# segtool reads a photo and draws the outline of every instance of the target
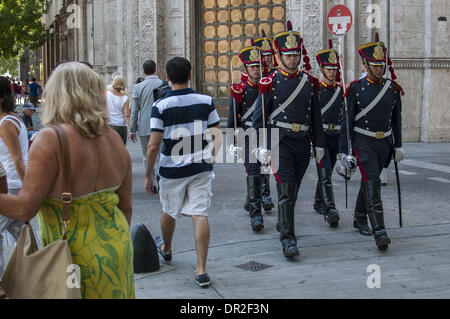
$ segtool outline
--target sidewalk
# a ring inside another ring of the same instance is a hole
[[[184,217],[177,221],[173,245],[173,258],[171,266],[161,263],[161,270],[153,273],[135,275],[136,298],[188,299],[219,298],[444,298],[450,298],[450,216],[448,209],[450,201],[450,144],[406,143],[404,147],[407,159],[399,164],[402,189],[403,227],[399,229],[397,193],[393,164],[388,169],[388,185],[381,188],[386,224],[392,243],[386,252],[377,251],[373,238],[360,235],[352,226],[353,210],[361,177],[355,175],[349,183],[348,209],[345,209],[345,183],[336,173],[333,180],[337,207],[342,217],[338,229],[333,229],[312,209],[317,175],[312,161],[301,186],[296,206],[295,228],[301,256],[291,261],[285,260],[275,227],[277,219],[276,206],[272,213],[264,215],[265,228],[259,233],[251,232],[248,214],[243,208],[246,192],[243,164],[216,164],[212,204],[209,214],[211,237],[207,268],[213,282],[209,288],[201,289],[194,283],[194,272],[196,257],[192,219]],[[133,210],[132,227],[139,223],[145,224],[154,238],[160,234],[161,205],[158,196],[144,193],[144,172],[139,143],[133,144],[129,141],[127,146],[133,162]],[[374,284],[376,275],[370,265],[378,265],[380,269],[380,288],[368,288],[367,282]],[[277,199],[274,177],[271,181],[271,194],[275,204]],[[7,258],[14,248],[10,239],[5,253]],[[37,230],[37,222],[35,217],[32,221],[33,228]]]
[[[316,178],[312,161],[302,183],[296,207],[296,233],[301,256],[291,261],[285,260],[275,227],[277,218],[276,208],[269,214],[264,215],[265,229],[259,233],[251,232],[248,214],[243,209],[246,191],[243,166],[239,164],[219,164],[215,166],[214,198],[210,213],[211,239],[207,268],[213,282],[209,289],[201,289],[194,283],[194,272],[196,257],[192,223],[188,217],[178,221],[173,244],[174,255],[171,266],[162,264],[160,272],[136,275],[136,298],[355,298],[450,298],[450,248],[450,217],[448,213],[450,184],[430,181],[422,176],[433,176],[434,171],[400,164],[403,200],[403,228],[399,228],[397,194],[393,164],[388,169],[388,186],[382,188],[382,192],[386,223],[392,243],[387,251],[381,252],[376,248],[373,238],[360,235],[352,226],[352,215],[360,179],[356,175],[349,184],[349,208],[345,210],[344,182],[338,175],[334,176],[336,202],[341,215],[340,227],[333,229],[312,209]],[[135,204],[134,222],[144,222],[155,238],[160,232],[159,227],[160,207],[158,198],[143,195],[143,168],[139,159],[132,164],[135,170],[134,192]],[[404,145],[407,158],[414,163],[435,163],[436,167],[450,168],[450,144],[409,143]],[[367,281],[375,283],[372,269],[367,267],[374,264],[380,267],[380,288],[368,288]],[[277,198],[275,185],[272,177],[271,191],[274,202]],[[441,179],[450,181],[450,174],[440,173]],[[128,145],[134,160],[136,145]]]

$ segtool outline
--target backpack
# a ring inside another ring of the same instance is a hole
[[[163,83],[157,88],[153,90],[153,94],[154,100],[155,102],[160,99],[164,97],[165,97],[166,94],[171,91],[168,81],[163,81]]]

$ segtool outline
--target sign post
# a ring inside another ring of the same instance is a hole
[[[344,66],[344,62],[342,53],[344,48],[344,38],[345,34],[349,31],[352,25],[352,15],[350,9],[344,5],[335,5],[330,11],[327,17],[327,24],[330,32],[338,36],[339,40],[339,52],[340,70],[342,78],[342,85],[345,91],[346,90],[345,77]],[[352,155],[352,148],[349,127],[349,122],[347,102],[345,95],[344,96],[344,100],[346,123],[346,128],[348,148],[348,155]],[[347,171],[346,174],[345,180],[346,198],[346,208],[348,208],[348,186]]]

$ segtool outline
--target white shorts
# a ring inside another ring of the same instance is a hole
[[[175,219],[181,217],[181,215],[192,216],[208,216],[207,211],[211,204],[212,190],[212,182],[216,176],[212,170],[210,171],[204,172],[188,177],[176,179],[169,179],[161,176],[159,183],[160,188],[159,193],[163,211]]]

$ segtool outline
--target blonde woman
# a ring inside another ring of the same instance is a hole
[[[77,62],[68,62],[60,65],[54,70],[46,86],[43,105],[43,124],[47,126],[58,125],[66,132],[69,144],[71,167],[71,187],[72,197],[70,221],[68,227],[68,240],[74,263],[81,267],[81,292],[83,298],[135,298],[133,270],[133,249],[129,228],[132,212],[131,193],[132,185],[131,162],[129,155],[118,134],[107,125],[109,118],[106,106],[105,84],[99,75],[85,65]],[[45,246],[62,237],[62,206],[61,197],[64,169],[61,163],[61,156],[57,134],[49,127],[40,130],[31,147],[23,187],[17,196],[0,194],[0,214],[22,221],[28,221],[38,215],[40,229],[41,243]]]
[[[130,123],[130,114],[131,114],[128,97],[125,94],[126,83],[124,77],[118,76],[114,78],[112,85],[112,91],[107,91],[107,105],[109,113],[110,121],[109,125],[119,134],[122,139],[123,143],[126,144],[127,136],[127,127]]]

